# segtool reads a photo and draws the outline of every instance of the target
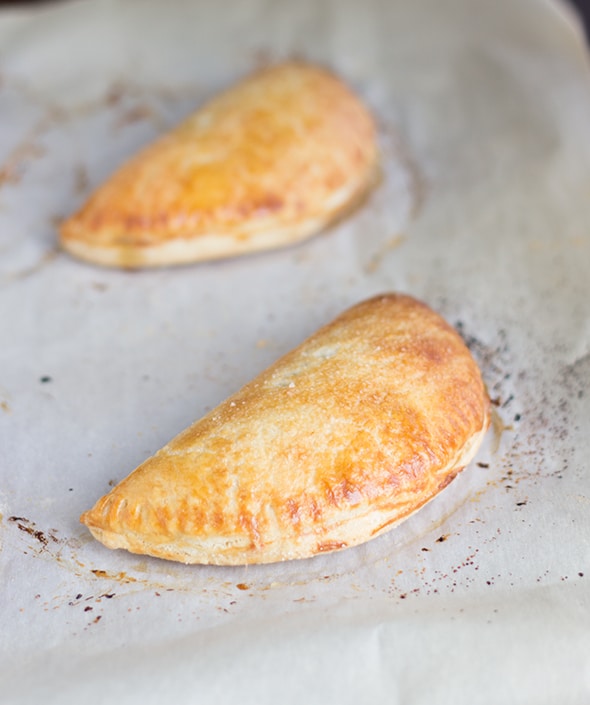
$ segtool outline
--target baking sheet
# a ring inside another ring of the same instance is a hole
[[[566,7],[552,2],[462,0],[245,2],[98,0],[0,12],[0,647],[0,703],[202,702],[483,703],[588,703],[590,696],[590,572],[589,379],[590,74],[586,47],[576,19]],[[348,305],[383,290],[403,290],[423,299],[459,328],[481,366],[495,404],[496,421],[474,463],[433,502],[388,535],[349,551],[286,564],[240,568],[190,567],[108,550],[91,539],[77,517],[113,484],[182,429]],[[57,250],[55,225],[125,158],[227,85],[259,65],[294,55],[330,65],[371,105],[379,124],[386,179],[363,209],[323,234],[294,248],[220,262],[143,273],[100,269],[75,261]]]

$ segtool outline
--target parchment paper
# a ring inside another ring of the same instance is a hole
[[[101,0],[0,12],[0,480],[0,703],[241,703],[542,704],[590,703],[590,479],[589,475],[590,361],[590,77],[587,51],[577,21],[565,6],[539,0],[473,0],[244,2]],[[460,329],[481,366],[496,408],[495,423],[475,462],[433,502],[396,530],[362,547],[305,561],[251,568],[190,567],[108,550],[90,538],[77,519],[99,496],[182,429],[348,305],[383,290],[402,290],[424,299]],[[121,161],[220,90],[262,63],[294,55],[325,63],[342,75],[370,105],[378,120],[387,178],[362,210],[318,237],[290,249],[213,263],[147,272],[112,271],[85,265],[56,250],[56,222],[70,213]]]

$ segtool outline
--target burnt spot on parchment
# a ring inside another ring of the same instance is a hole
[[[14,524],[18,530],[34,538],[38,543],[42,551],[45,550],[51,542],[58,544],[59,540],[55,534],[55,530],[41,531],[43,530],[38,529],[35,523],[26,518],[18,516],[10,516],[7,521]]]

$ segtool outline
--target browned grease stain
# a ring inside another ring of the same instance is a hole
[[[369,260],[364,266],[365,273],[370,274],[375,272],[380,266],[384,258],[388,252],[400,246],[406,240],[406,236],[400,233],[399,233],[383,242],[377,251],[371,256]]]
[[[58,544],[59,540],[52,532],[44,532],[36,528],[35,522],[33,522],[23,517],[15,516],[10,516],[7,521],[14,523],[19,530],[35,538],[41,545],[43,549],[47,547],[50,541]]]
[[[239,583],[237,584],[236,585],[237,589],[244,591],[248,590],[250,589],[249,585],[248,585],[244,583]]]
[[[82,195],[86,194],[89,188],[90,184],[88,173],[85,166],[82,164],[78,164],[74,169],[74,188],[77,195]],[[55,224],[59,225],[60,223]]]
[[[506,425],[499,413],[496,409],[494,403],[491,407],[491,418],[494,441],[493,452],[498,452],[504,432],[513,430],[512,425]]]
[[[57,531],[53,529],[41,530],[35,522],[23,516],[15,516],[8,517],[8,522],[26,536],[34,540],[27,544],[24,553],[31,557],[51,561],[68,570],[78,578],[87,578],[94,576],[93,578],[114,580],[122,584],[136,583],[144,587],[151,587],[158,586],[167,590],[167,586],[162,586],[154,581],[137,579],[123,572],[112,573],[102,570],[89,570],[85,563],[78,559],[75,549],[84,543],[81,539],[59,537]]]
[[[150,106],[143,104],[137,104],[123,113],[115,122],[115,128],[120,129],[134,123],[145,120],[151,120],[155,123],[157,127],[161,128],[165,127],[158,115]]]
[[[2,400],[4,401],[0,402],[0,407],[3,411],[7,413],[11,413],[11,409],[8,403],[9,402]]]
[[[413,221],[421,211],[427,196],[428,184],[423,171],[409,146],[403,139],[399,131],[391,125],[385,123],[381,118],[378,122],[378,130],[385,142],[382,146],[382,150],[387,153],[387,157],[397,161],[402,167],[407,175],[409,182],[408,186],[411,198],[411,203],[409,217]]]
[[[138,582],[136,578],[133,577],[122,571],[117,573],[110,573],[107,571],[99,569],[91,569],[90,572],[95,575],[95,577],[103,579],[107,579],[117,581],[123,584],[134,583]]]
[[[7,185],[17,185],[23,177],[30,162],[43,156],[46,151],[34,141],[35,135],[32,136],[16,146],[0,166],[0,188]]]
[[[58,248],[56,247],[44,253],[36,263],[19,271],[8,273],[3,280],[14,281],[25,279],[41,270],[50,263],[58,256],[59,252]]]

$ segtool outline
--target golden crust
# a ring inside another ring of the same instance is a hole
[[[427,306],[407,296],[391,294],[369,300],[346,311],[148,459],[81,518],[96,538],[108,546],[188,563],[249,564],[307,557],[359,544],[391,528],[435,496],[472,459],[489,424],[489,401],[477,366],[458,334]]]
[[[61,245],[75,256],[103,265],[133,267],[168,265],[223,257],[286,245],[312,235],[359,202],[376,181],[378,160],[374,124],[367,110],[342,82],[325,69],[298,62],[288,62],[258,73],[224,93],[119,168],[61,228]]]

